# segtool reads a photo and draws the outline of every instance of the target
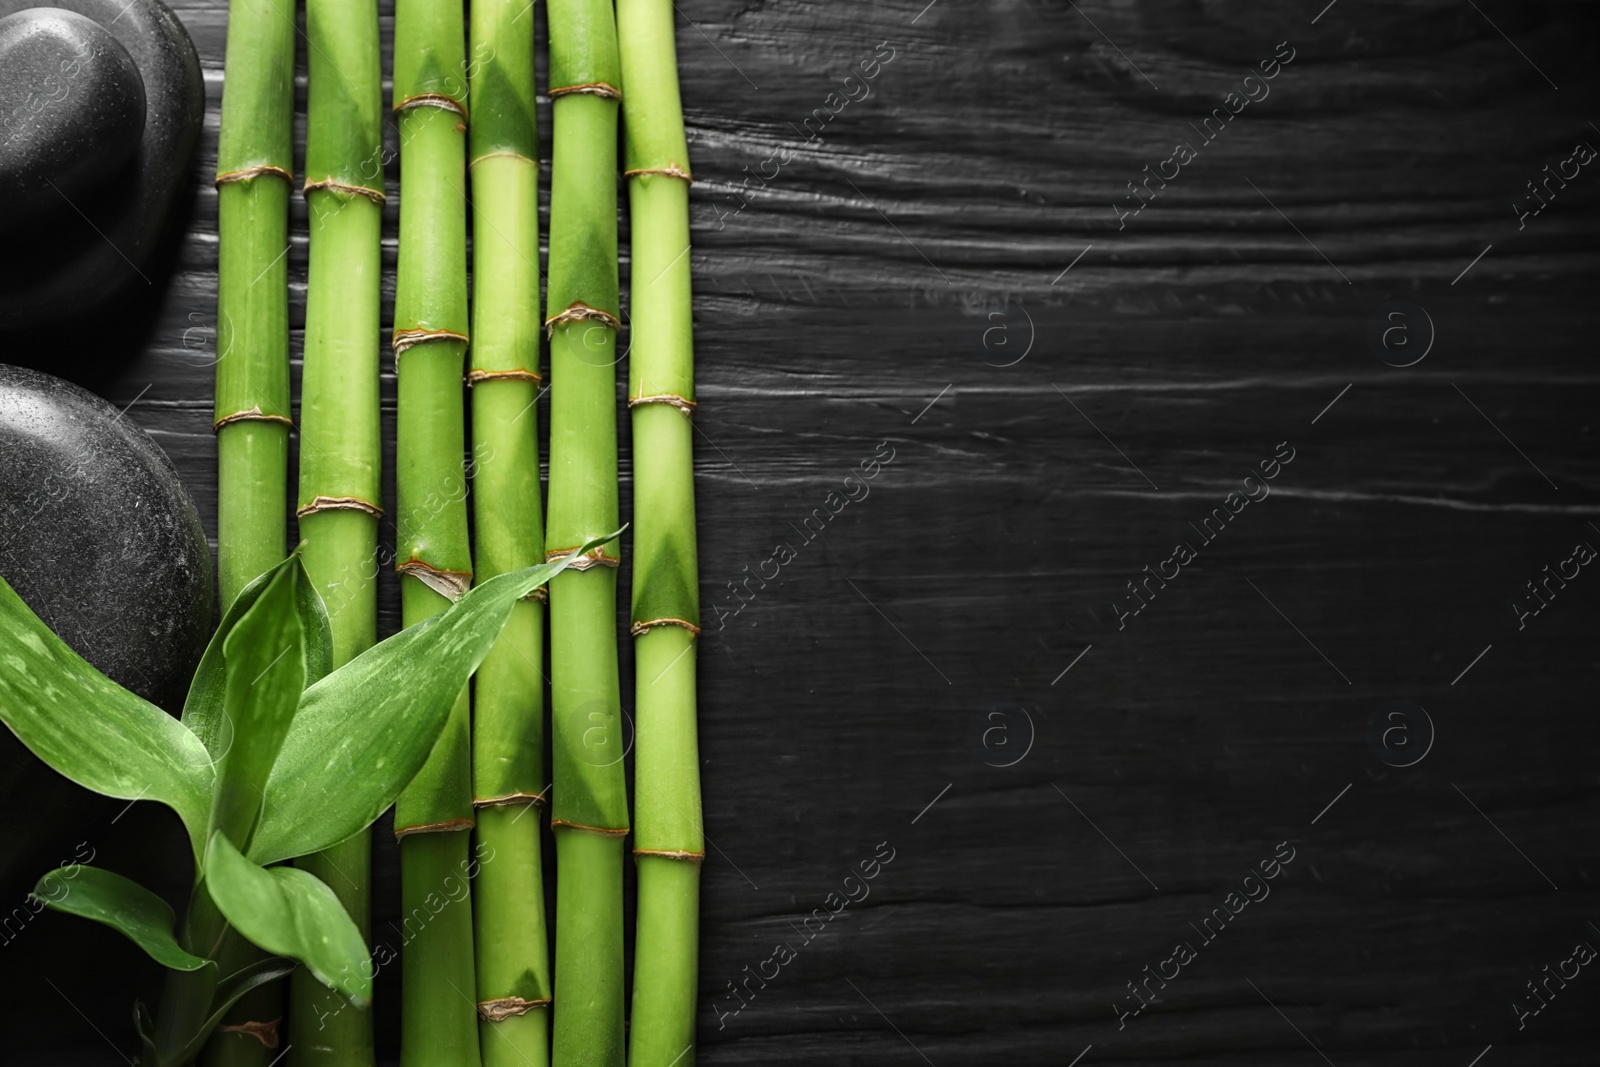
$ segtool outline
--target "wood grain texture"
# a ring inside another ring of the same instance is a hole
[[[1263,5],[1223,0],[909,0],[867,5],[820,0],[681,1],[678,41],[691,154],[700,411],[697,464],[704,611],[701,738],[707,819],[699,1060],[707,1064],[1563,1064],[1593,1063],[1600,978],[1587,967],[1520,1029],[1511,1003],[1582,940],[1600,948],[1596,694],[1600,577],[1585,569],[1521,630],[1510,603],[1582,541],[1600,545],[1593,292],[1600,269],[1600,172],[1587,165],[1522,229],[1512,204],[1581,140],[1599,148],[1595,12],[1582,4],[1357,0]],[[12,345],[8,358],[68,374],[124,405],[172,456],[215,530],[210,394],[216,263],[214,160],[225,10],[219,0],[177,4],[206,64],[209,112],[185,228],[164,281],[119,312],[138,337],[111,359],[96,325]],[[36,1062],[113,1062],[63,997],[127,1048],[126,1006],[145,967],[86,977],[42,947],[52,935],[104,957],[113,936],[46,915],[0,954],[6,975],[45,974],[60,988],[17,995],[5,1011]],[[1424,760],[1396,769],[1368,741],[1369,720],[1395,698],[1426,707],[1437,734]],[[1396,299],[1424,308],[1436,335],[1425,360],[1401,370],[1379,361],[1368,327]],[[1296,857],[1211,945],[1192,931],[1283,840]],[[1192,529],[1283,442],[1296,458],[1208,545]],[[1295,57],[1208,143],[1194,128],[1284,41]],[[1119,1025],[1116,1004],[1183,939],[1200,949],[1149,1009]],[[883,841],[895,857],[812,941],[800,926]],[[1120,628],[1113,605],[1184,540],[1197,557]],[[149,861],[141,836],[169,826],[157,815],[92,829],[127,869]],[[1119,230],[1130,189],[1185,139],[1197,155]],[[397,946],[395,855],[381,833],[376,937]],[[304,316],[306,213],[298,203],[289,260],[296,353]],[[736,1015],[730,991],[785,941],[798,952]],[[856,502],[827,505],[883,441],[894,454]],[[732,591],[782,544],[793,554],[741,609]],[[381,1052],[394,1056],[395,974],[379,973]],[[881,48],[894,56],[842,107],[845,77]],[[389,307],[398,201],[391,167],[385,250]],[[396,586],[385,578],[382,633],[398,625]],[[393,374],[383,382],[392,450]]]

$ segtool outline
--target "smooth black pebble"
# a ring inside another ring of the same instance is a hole
[[[144,128],[146,103],[142,77],[129,53],[104,26],[82,15],[61,9],[31,8],[0,19],[0,220],[0,228],[76,196],[125,162],[137,148]]]
[[[128,417],[95,395],[50,375],[0,364],[0,574],[53,631],[101,672],[170,711],[178,711],[209,634],[212,611],[212,579],[209,549],[197,510],[164,452]],[[68,781],[25,749],[8,730],[0,729],[0,808],[29,815],[13,821],[0,857],[0,891],[18,900],[43,870],[75,855],[74,844],[87,835],[100,844],[126,802],[97,796]]]
[[[114,37],[132,59],[142,81],[145,103],[143,132],[134,151],[118,166],[96,165],[105,177],[68,203],[18,218],[0,203],[0,301],[0,330],[37,330],[59,348],[65,326],[83,327],[84,313],[133,288],[153,295],[161,276],[155,263],[180,193],[185,189],[204,114],[204,85],[195,48],[178,18],[159,0],[57,0],[52,10],[71,12],[92,20]],[[36,7],[40,0],[0,0],[0,19]],[[140,304],[154,303],[146,295]]]
[[[103,673],[157,704],[178,708],[210,632],[212,583],[209,549],[197,510],[163,451],[122,412],[82,388],[42,373],[0,364],[0,568],[3,577],[54,632]]]

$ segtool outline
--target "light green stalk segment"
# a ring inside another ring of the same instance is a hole
[[[468,326],[465,261],[465,132],[461,116],[452,110],[416,104],[399,111],[402,168],[401,231],[413,235],[411,242],[400,241],[397,271],[394,330],[398,346],[443,337],[465,341]]]
[[[485,1067],[542,1067],[549,1063],[549,1010],[551,994],[544,901],[539,812],[531,803],[483,807],[477,814],[477,843],[486,860],[473,887],[473,912],[476,934],[480,1042]],[[478,677],[480,708],[484,678]]]
[[[463,5],[442,0],[397,0],[395,10],[395,37],[393,57],[393,106],[396,111],[403,111],[410,101],[425,97],[440,97],[445,110],[459,108],[463,115],[467,92],[465,50],[465,26]],[[406,144],[402,140],[402,156]]]
[[[402,193],[394,342],[398,373],[397,457],[397,542],[405,624],[409,626],[434,613],[470,582],[471,562],[467,530],[462,377],[466,325],[465,216],[465,131],[459,114],[444,107],[406,105],[420,93],[436,92],[437,68],[459,62],[465,44],[462,8],[449,0],[400,0],[396,12],[395,94],[401,117]],[[397,804],[396,831],[472,820],[467,737],[451,723],[430,760]]]
[[[290,430],[286,260],[288,183],[278,172],[266,172],[246,180],[224,182],[219,189],[219,287],[215,410],[218,456],[218,589],[224,608],[252,580],[282,559],[285,552],[288,441]]]
[[[550,584],[554,801],[552,826],[557,837],[558,857],[554,1063],[619,1067],[624,1061],[621,865],[628,824],[616,638],[616,569],[604,564],[556,576]],[[616,513],[614,390],[608,361],[585,365],[584,334],[600,335],[603,356],[615,349],[612,330],[589,322],[557,327],[552,348],[551,530],[546,540],[553,552],[570,526],[559,520],[568,506],[589,504],[613,517]],[[594,480],[586,486],[567,484],[587,474]],[[601,389],[590,388],[589,378],[604,378]]]
[[[284,555],[289,391],[286,249],[293,106],[294,25],[275,0],[231,0],[218,159],[219,278],[215,414],[219,427],[219,588],[224,608],[248,582],[280,560]]]
[[[690,415],[694,407],[692,309],[688,207],[689,164],[679,95],[672,0],[618,0],[617,15],[621,49],[632,242],[630,300],[631,334],[629,394],[633,425],[635,550],[631,618],[635,640],[637,736],[635,797],[638,902],[630,1067],[667,1067],[692,1063],[696,1008],[699,865],[704,858],[696,721],[696,648],[700,624]]]
[[[394,70],[394,109],[399,112],[402,174],[401,231],[395,310],[396,341],[414,341],[443,331],[465,339],[468,324],[465,249],[465,146],[466,137],[465,30],[462,4],[446,0],[396,0]]]
[[[306,163],[308,194],[320,184],[330,181],[375,193],[374,201],[383,196],[381,56],[375,0],[306,0],[309,76]],[[312,221],[313,238],[322,223],[315,212]]]
[[[469,88],[472,120],[471,149],[474,163],[493,153],[513,154],[537,164],[537,132],[535,106],[534,18],[525,0],[474,0],[471,12],[471,56]]]
[[[630,1062],[633,1067],[692,1063],[697,991],[699,866],[703,855],[696,727],[696,635],[681,626],[657,624],[638,636],[635,643],[636,698],[638,730],[636,748],[636,853],[638,869],[637,912]],[[660,405],[649,405],[653,409],[683,421],[677,412]]]
[[[476,564],[479,580],[543,561],[543,544],[536,409],[540,342],[537,130],[535,116],[533,22],[524,0],[473,0],[470,82],[475,301],[473,306],[472,387]],[[475,676],[473,753],[478,849],[486,859],[473,890],[480,1039],[485,1067],[544,1067],[549,1061],[550,972],[544,906],[539,816],[534,800],[543,790],[543,603],[528,599],[515,606],[512,618]]]
[[[251,168],[275,168],[287,175],[292,164],[293,75],[295,31],[292,9],[285,9],[279,0],[229,0],[224,87],[218,149],[218,177],[224,179]]]
[[[306,0],[309,69],[306,196],[310,217],[310,258],[302,394],[298,512],[304,567],[328,610],[335,668],[371,646],[376,639],[376,561],[381,468],[379,396],[383,92],[376,0]],[[374,1057],[371,1009],[357,1008],[302,967],[291,976],[288,1045],[289,1067],[369,1067]],[[364,832],[337,846],[296,862],[332,888],[366,939],[370,931],[370,833]]]
[[[543,561],[537,448],[532,426],[537,383],[509,379],[480,381],[472,390],[475,447],[474,496],[476,515],[477,575],[480,580]],[[504,632],[477,672],[475,681],[474,794],[479,807],[502,803],[533,802],[543,791],[543,656],[545,613],[541,602],[527,599],[516,606]]]
[[[281,560],[285,554],[290,409],[287,292],[287,212],[292,163],[293,76],[295,44],[294,12],[279,0],[230,0],[218,153],[218,297],[215,407],[218,459],[218,589],[224,610],[249,582]],[[251,1034],[218,1033],[206,1046],[201,1059],[213,1067],[264,1067],[274,1054]],[[226,1023],[269,1022],[281,1015],[281,991],[276,984],[248,995],[226,1018]],[[229,936],[219,950],[223,965],[248,962],[260,955],[239,937]]]
[[[461,371],[464,354],[461,342],[444,340],[415,345],[401,354],[398,387],[397,454],[398,531],[401,560],[403,623],[409,627],[438,612],[447,604],[446,595],[464,590],[471,577],[466,525],[463,412]],[[468,708],[465,692],[428,761],[397,801],[395,828],[403,838],[409,831],[456,832],[472,829],[472,800]]]
[[[433,614],[471,583],[471,562],[467,531],[462,376],[468,328],[465,244],[465,17],[460,0],[398,0],[395,13],[394,105],[399,114],[401,146],[401,210],[394,335],[398,380],[397,453],[397,542],[404,623],[410,626]],[[401,840],[403,921],[420,923],[402,955],[401,1067],[477,1067],[481,1064],[473,990],[475,979],[471,901],[466,871],[473,819],[470,750],[470,702],[464,688],[429,759],[396,804],[395,827]]]
[[[401,840],[402,909],[401,924],[405,945],[402,956],[401,1064],[419,1067],[455,1067],[480,1064],[478,1036],[471,997],[473,966],[472,913],[469,886],[478,862],[469,856],[470,833],[416,833]],[[417,991],[427,991],[425,1000]]]
[[[217,584],[221,603],[228,604],[247,584],[281,559],[286,550],[287,475],[289,428],[288,422],[243,419],[223,425],[217,432],[218,474],[218,551]],[[225,250],[218,255],[225,266],[235,257]],[[282,191],[283,204],[287,205],[287,190]],[[225,343],[224,336],[219,330],[219,343]],[[269,189],[258,189],[251,192],[268,193]],[[265,408],[270,404],[251,404]]]
[[[546,322],[577,304],[617,317],[616,210],[616,156],[617,114],[621,75],[612,5],[604,0],[551,0],[549,12],[550,38],[550,91],[554,124],[549,275]]]
[[[639,850],[668,854],[677,859],[698,862],[704,845],[701,825],[696,727],[696,635],[681,626],[656,625],[635,640],[636,695],[640,708],[636,746],[636,846]]]
[[[694,402],[691,278],[687,179],[653,173],[635,175],[628,178],[633,257],[630,287],[630,325],[642,319],[652,327],[631,329],[629,397],[635,401],[647,397],[668,397]]]
[[[671,0],[618,0],[616,13],[621,72],[630,97],[624,104],[625,171],[677,168],[687,177],[689,166],[676,61],[674,29],[674,8]]]
[[[615,344],[618,315],[616,221],[617,91],[621,81],[612,8],[608,0],[550,0],[550,85],[554,121],[549,275],[546,320],[551,329],[550,498],[546,553],[584,543],[590,530],[603,535],[617,527]],[[556,983],[553,1058],[558,1067],[621,1067],[625,1059],[621,879],[628,820],[616,639],[616,544],[593,554],[585,570],[568,569],[550,582],[554,798],[552,823],[557,842]]]
[[[698,959],[698,903],[700,863],[654,855],[638,855],[637,860],[637,927],[629,1063],[634,1064],[694,1064],[694,1024],[697,1000],[694,980]]]
[[[549,276],[547,289],[546,322],[574,309],[589,309],[617,320],[619,307],[616,258],[594,253],[593,249],[616,248],[616,155],[617,101],[602,96],[575,93],[558,96],[553,107],[553,129]],[[552,18],[558,5],[552,3]],[[556,203],[564,204],[558,214]]]
[[[611,3],[600,0],[552,0],[549,11],[550,30],[549,51],[549,87],[552,98],[572,89],[609,90],[613,99],[620,99],[621,71],[618,51],[615,14]]]
[[[555,834],[557,849],[557,1006],[555,1014],[554,1063],[562,1064],[622,1065],[625,1059],[622,900],[623,839],[565,827]]]
[[[465,860],[472,827],[469,700],[464,688],[428,761],[397,802],[395,820],[402,856],[402,909],[406,916],[431,914],[443,898],[452,903],[408,942],[402,956],[402,1067],[477,1067],[480,1063],[475,1005],[470,994],[475,982],[471,901],[459,867]],[[406,349],[400,357],[397,438],[398,535],[402,559],[402,613],[405,626],[413,625],[442,609],[448,601],[436,588],[450,589],[470,579],[466,526],[461,379],[463,343],[452,340],[432,340]],[[453,879],[460,885],[458,896],[451,898]],[[406,241],[402,207],[402,241]]]

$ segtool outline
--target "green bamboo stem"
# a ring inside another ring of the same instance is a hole
[[[287,490],[287,443],[290,429],[286,251],[293,92],[294,24],[272,0],[231,0],[218,162],[219,292],[215,408],[219,461],[219,540],[218,583],[224,608],[252,580],[284,557]]]
[[[401,213],[394,337],[398,379],[397,456],[397,543],[404,623],[409,626],[435,613],[471,583],[465,492],[462,376],[468,328],[465,247],[465,34],[462,4],[448,0],[397,0],[395,20],[394,97],[401,137]],[[481,1061],[472,991],[475,983],[471,901],[467,888],[472,807],[468,694],[464,688],[429,760],[398,801],[394,820],[402,859],[402,922],[408,936],[402,953],[401,1060],[403,1067],[479,1067]]]
[[[610,532],[618,526],[615,361],[618,308],[616,221],[616,152],[620,69],[610,0],[550,0],[550,95],[553,100],[553,158],[546,326],[550,332],[551,411],[548,557]],[[616,568],[620,559],[614,540],[551,580],[550,591],[554,797],[551,823],[558,847],[553,1062],[560,1067],[621,1067],[625,1059],[621,862],[628,823],[616,635]]]
[[[381,222],[383,197],[381,60],[376,0],[306,0],[309,76],[305,193],[310,215],[310,262],[302,385],[300,472],[297,511],[305,570],[327,606],[333,642],[333,667],[339,667],[376,641],[376,556],[380,498],[381,442],[379,421]],[[370,1067],[374,1054],[371,1009],[358,1009],[301,967],[290,977],[289,1067]],[[365,937],[370,931],[370,833],[364,832],[331,849],[296,862],[333,888]]]
[[[405,1067],[436,1065],[440,1067],[476,1067],[481,1061],[472,995],[474,967],[472,908],[467,894],[470,835],[466,831],[410,834],[401,841],[402,921],[407,938],[401,956],[402,977],[401,1064]],[[457,706],[464,733],[467,699],[464,694]]]
[[[624,838],[558,826],[555,830],[557,867],[557,981],[553,1057],[554,1064],[622,1065],[625,1059],[622,894]],[[552,626],[559,625],[559,617],[553,612]]]
[[[474,293],[471,364],[476,573],[481,580],[543,561],[536,404],[539,387],[538,177],[533,21],[523,0],[473,0],[471,14],[470,145],[474,227]],[[534,808],[543,787],[543,676],[544,590],[516,606],[503,634],[474,677],[473,771],[478,851],[485,859],[473,890],[480,1041],[485,1067],[544,1067],[549,1061],[550,972],[544,907],[539,814]]]
[[[295,37],[292,7],[286,14],[278,0],[230,0],[217,174],[219,253],[215,420],[218,455],[218,589],[225,608],[249,582],[283,558],[286,549],[287,455],[290,424],[287,294],[287,212],[292,163],[293,76]],[[275,1053],[250,1033],[220,1032],[207,1044],[201,1059],[213,1067],[265,1065]],[[225,1026],[272,1022],[281,1014],[281,991],[275,983],[243,999],[225,1021]],[[217,951],[224,968],[251,958],[255,951],[239,937],[229,936]]]
[[[688,206],[689,164],[679,93],[672,0],[618,0],[617,16],[623,78],[628,90],[623,106],[632,238],[630,300],[631,330],[629,400],[633,426],[634,554],[631,627],[635,642],[637,740],[635,758],[636,854],[638,898],[630,1055],[630,1067],[692,1065],[697,983],[699,867],[704,858],[696,721],[696,649],[700,623],[692,463],[694,390]]]

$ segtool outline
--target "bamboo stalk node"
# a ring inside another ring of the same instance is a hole
[[[250,409],[233,413],[214,420],[213,429],[215,433],[225,426],[236,422],[253,421],[262,421],[279,423],[293,428],[293,422],[286,416],[263,412],[258,405]]]
[[[552,1003],[550,998],[532,1001],[514,996],[479,1002],[477,1008],[479,1014],[486,1022],[497,1023],[506,1019],[522,1015],[532,1009],[549,1007]]]
[[[498,797],[479,799],[474,799],[474,808],[523,805],[532,806],[544,806],[548,804],[546,797],[541,793],[535,793],[517,792]]]
[[[268,1022],[250,1021],[234,1024],[223,1024],[216,1027],[217,1033],[239,1033],[254,1037],[267,1049],[274,1050],[279,1047],[279,1026],[282,1020],[281,1016]]]
[[[588,319],[596,320],[615,330],[620,330],[620,321],[616,316],[608,312],[591,307],[581,301],[575,301],[564,310],[546,320],[545,324],[547,336],[553,335],[555,327]]]
[[[695,636],[699,636],[702,631],[698,625],[683,619],[672,617],[665,617],[654,619],[633,622],[630,628],[631,636],[640,636],[655,626],[666,625],[675,625],[685,629]]]
[[[323,190],[346,194],[363,196],[380,205],[386,203],[386,196],[382,191],[363,186],[347,184],[330,176],[320,181],[313,181],[308,178],[303,185],[302,194],[306,196],[315,191]]]
[[[679,394],[663,393],[628,398],[628,407],[631,409],[638,406],[650,404],[666,404],[677,408],[686,415],[691,415],[697,406],[697,402],[684,397]]]
[[[401,111],[414,108],[427,107],[457,112],[464,121],[468,115],[465,104],[445,94],[433,93],[423,93],[408,97],[395,104],[392,110],[397,114]]]
[[[544,603],[548,603],[548,590],[546,586],[540,586],[522,598],[525,601],[530,601]]]
[[[483,160],[500,157],[517,159],[531,164],[537,169],[543,169],[540,161],[515,151],[502,149],[484,153],[472,159],[468,164],[469,171]]]
[[[597,566],[620,567],[620,558],[605,555],[603,546],[575,558],[568,566],[568,570],[583,571]],[[552,562],[566,557],[573,549],[547,550],[545,562]]]
[[[293,178],[290,172],[281,167],[269,164],[262,164],[227,172],[219,173],[214,180],[214,185],[218,187],[228,183],[249,181],[261,176],[271,174],[282,178],[292,184]]]
[[[462,831],[474,829],[475,825],[475,820],[471,818],[462,818],[433,823],[394,829],[394,834],[397,841],[413,834]]]
[[[547,93],[553,100],[563,95],[576,94],[594,95],[615,100],[621,101],[622,97],[621,91],[611,84],[604,82],[594,82],[568,86],[550,88]]]
[[[675,161],[670,160],[663,166],[632,169],[624,172],[624,177],[658,176],[678,178],[690,184],[693,180],[689,171]]]
[[[433,330],[418,328],[417,329],[397,330],[393,331],[391,346],[396,358],[396,369],[398,373],[398,359],[403,352],[417,345],[434,341],[457,341],[469,344],[469,339],[466,335],[450,330]]]
[[[398,575],[414,577],[434,591],[452,601],[459,599],[470,587],[472,579],[471,573],[446,570],[435,567],[424,561],[413,558],[396,566],[395,570]]]
[[[537,372],[521,369],[483,370],[475,369],[469,372],[466,377],[466,386],[471,388],[480,382],[504,379],[530,381],[537,384],[543,382],[543,377]]]
[[[310,503],[303,505],[296,510],[297,519],[323,511],[334,510],[355,510],[364,512],[380,519],[384,513],[382,508],[361,498],[352,496],[336,496],[317,495]]]
[[[703,851],[641,849],[637,848],[632,851],[635,856],[651,856],[700,863],[704,861],[705,855]]]
[[[566,820],[552,819],[551,824],[552,830],[558,827],[585,832],[608,837],[626,837],[631,831],[628,827],[617,828],[599,827],[571,822]]]

